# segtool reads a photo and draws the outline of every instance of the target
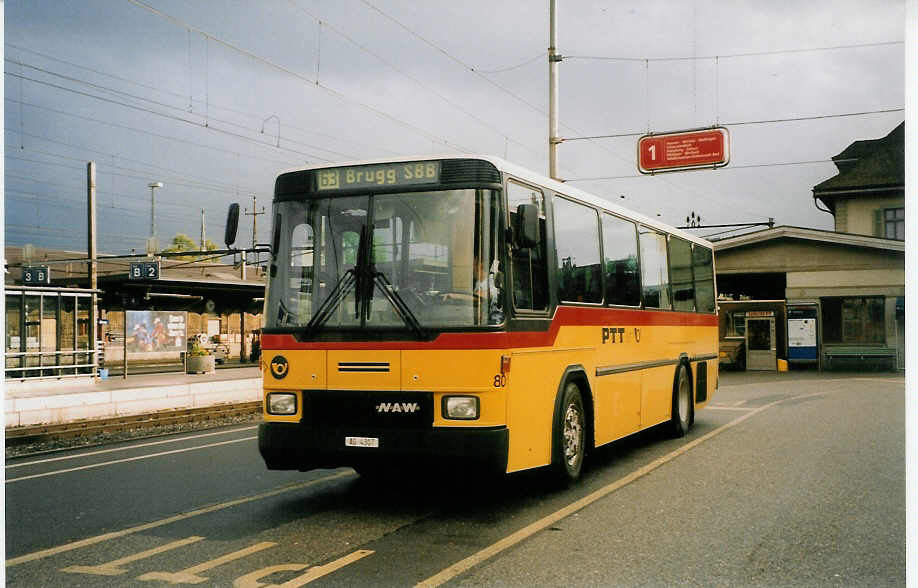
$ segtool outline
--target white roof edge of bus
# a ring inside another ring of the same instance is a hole
[[[319,164],[287,169],[279,172],[277,176],[290,172],[360,165],[451,159],[478,159],[490,162],[499,169],[524,180],[548,187],[563,195],[573,197],[587,203],[627,217],[637,222],[713,249],[713,244],[704,239],[621,206],[614,202],[553,179],[526,168],[494,156],[468,153],[453,153],[451,154],[439,154],[384,158]]]

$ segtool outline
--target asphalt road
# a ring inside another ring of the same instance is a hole
[[[266,472],[258,456],[252,427],[241,427],[8,461],[6,468],[6,583],[11,586],[129,586],[193,584],[240,587],[321,585],[654,586],[876,586],[905,584],[905,450],[903,378],[881,374],[847,375],[791,374],[723,374],[720,390],[685,439],[669,439],[660,431],[650,431],[595,452],[579,483],[568,489],[553,488],[539,472],[515,475],[498,482],[459,477],[432,482],[374,486],[347,469],[304,472]]]

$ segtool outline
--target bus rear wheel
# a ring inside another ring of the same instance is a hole
[[[672,435],[677,438],[685,436],[691,427],[693,416],[692,389],[688,371],[685,364],[680,364],[676,372],[674,383],[672,403],[672,414],[670,424],[670,430]]]
[[[557,418],[553,428],[553,451],[552,468],[556,478],[563,483],[569,483],[579,478],[585,453],[586,429],[585,415],[582,397],[579,387],[574,382],[568,382],[565,386]]]

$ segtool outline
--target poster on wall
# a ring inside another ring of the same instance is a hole
[[[817,321],[817,311],[815,307],[788,307],[787,314],[788,360],[816,360],[818,356]]]
[[[187,312],[153,311],[128,311],[126,313],[126,346],[129,351],[140,352],[176,352],[185,351],[186,345],[186,336]]]

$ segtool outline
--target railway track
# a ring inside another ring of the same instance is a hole
[[[5,428],[6,448],[40,443],[98,437],[156,430],[184,424],[205,424],[210,421],[217,425],[234,418],[260,414],[262,410],[262,403],[257,401],[244,403],[219,405],[209,407],[161,411],[140,415],[113,417],[102,419],[84,420],[61,424],[52,424]]]

